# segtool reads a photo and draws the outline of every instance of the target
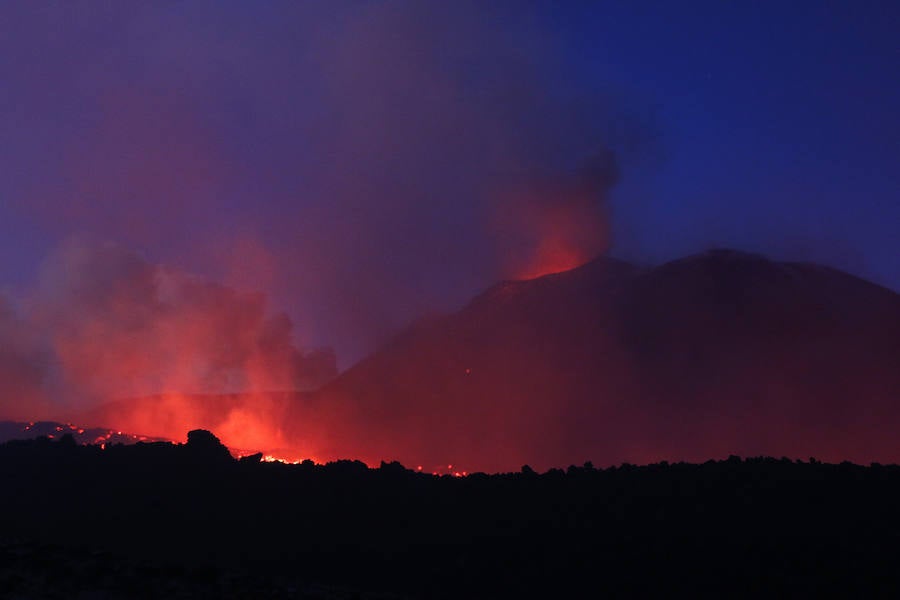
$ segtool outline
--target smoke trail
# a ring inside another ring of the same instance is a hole
[[[0,356],[5,416],[46,414],[46,397],[52,397],[57,414],[66,409],[83,409],[111,399],[169,393],[229,393],[312,389],[336,375],[334,354],[326,350],[303,352],[294,345],[291,320],[283,313],[271,314],[263,294],[242,292],[177,270],[149,263],[134,252],[112,243],[100,244],[72,238],[46,259],[36,286],[28,295],[23,315],[15,315],[8,304],[0,304],[0,340],[4,349]]]
[[[12,55],[32,66],[28,74],[8,66],[4,74],[18,97],[19,123],[32,123],[27,130],[11,127],[23,161],[47,165],[41,177],[19,182],[23,192],[13,200],[40,228],[61,239],[75,231],[126,242],[165,264],[219,279],[231,273],[215,250],[249,238],[268,257],[273,274],[264,289],[280,309],[287,310],[314,344],[333,344],[347,366],[410,320],[427,311],[452,309],[497,279],[521,276],[547,255],[570,255],[566,265],[603,250],[610,243],[606,200],[612,180],[606,172],[599,187],[586,186],[577,172],[592,157],[609,157],[624,141],[615,132],[623,110],[613,93],[580,84],[538,9],[528,4],[459,2],[448,4],[396,1],[379,3],[275,4],[253,10],[252,19],[241,6],[157,5],[136,11],[115,5],[94,8],[89,15],[19,9],[8,15],[6,43]],[[36,32],[54,31],[39,54],[29,53]],[[55,148],[51,154],[33,154],[32,147]]]

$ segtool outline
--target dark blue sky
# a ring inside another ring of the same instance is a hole
[[[584,69],[606,80],[621,82],[657,109],[665,158],[651,182],[634,193],[647,196],[643,202],[629,196],[628,179],[617,197],[617,220],[623,235],[621,251],[641,257],[648,255],[661,259],[709,244],[728,244],[782,255],[830,262],[896,289],[900,288],[900,118],[900,85],[897,34],[900,29],[898,4],[870,2],[708,3],[693,2],[626,8],[606,16],[596,9],[589,17],[561,18],[561,26],[568,29],[572,56],[579,56]]]
[[[612,254],[650,264],[714,246],[731,246],[781,257],[824,262],[900,290],[900,148],[898,43],[900,7],[896,2],[817,2],[713,2],[457,3],[266,3],[222,2],[160,3],[142,9],[124,5],[7,3],[0,10],[0,282],[10,296],[26,298],[48,256],[70,237],[119,242],[149,260],[269,294],[276,308],[289,311],[300,344],[335,344],[344,366],[405,322],[421,313],[452,308],[504,275],[518,246],[507,238],[508,191],[533,180],[561,181],[602,150],[614,150],[622,177],[598,210],[611,219]]]

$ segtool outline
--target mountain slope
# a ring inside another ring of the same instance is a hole
[[[512,469],[525,462],[541,467],[591,460],[603,464],[626,461],[701,459],[733,453],[809,456],[835,460],[900,460],[900,443],[894,434],[900,422],[900,295],[833,269],[809,264],[776,262],[754,255],[719,249],[646,270],[605,257],[573,270],[532,280],[497,284],[454,315],[419,322],[320,391],[314,404],[293,418],[293,433],[314,441],[323,453],[369,459],[394,458],[428,468],[450,461],[485,470]]]

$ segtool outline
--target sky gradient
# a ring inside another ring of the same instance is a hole
[[[428,3],[160,3],[141,8],[114,3],[4,4],[0,17],[0,290],[19,307],[44,290],[61,253],[111,241],[151,263],[267,295],[272,310],[288,313],[297,345],[335,347],[342,368],[358,359],[412,318],[454,308],[497,279],[519,275],[540,224],[560,210],[589,226],[584,251],[605,251],[639,263],[655,263],[718,245],[763,252],[780,259],[818,260],[900,291],[900,80],[897,76],[900,11],[896,2],[564,3]]]

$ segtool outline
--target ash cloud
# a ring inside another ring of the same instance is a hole
[[[58,414],[115,399],[169,393],[225,393],[312,389],[336,375],[335,356],[329,349],[303,352],[294,345],[291,320],[283,313],[271,314],[264,294],[244,292],[170,268],[150,263],[134,252],[116,244],[70,239],[46,259],[35,287],[25,297],[23,314],[17,316],[9,304],[0,304],[0,362],[4,415]]]
[[[90,17],[17,9],[7,22],[8,42],[43,78],[7,69],[31,130],[20,133],[25,160],[43,160],[48,172],[38,181],[21,181],[20,209],[53,236],[66,236],[74,229],[105,239],[127,240],[152,259],[235,284],[214,249],[247,238],[271,257],[272,278],[265,290],[278,308],[291,314],[306,341],[335,345],[345,367],[375,347],[386,336],[423,312],[452,309],[497,279],[523,276],[545,247],[587,258],[609,246],[608,198],[611,181],[606,172],[598,186],[585,185],[577,171],[589,160],[633,145],[634,132],[622,127],[622,106],[614,93],[580,84],[535,7],[526,3],[424,3],[398,1],[254,6],[154,5],[137,10],[111,5],[93,8]],[[53,31],[40,55],[23,51],[35,43],[21,31]],[[31,149],[54,147],[47,157]],[[50,113],[50,126],[36,127]]]
[[[609,250],[612,240],[609,216],[609,196],[619,177],[620,172],[616,155],[610,150],[604,150],[571,173],[548,173],[507,190],[500,195],[495,215],[496,237],[499,248],[504,248],[502,270],[507,276],[518,279],[528,279],[551,273],[569,270]]]
[[[9,299],[0,294],[0,415],[7,418],[27,420],[45,416],[47,408],[47,399],[44,386],[47,370],[46,359],[35,334],[18,315]]]

